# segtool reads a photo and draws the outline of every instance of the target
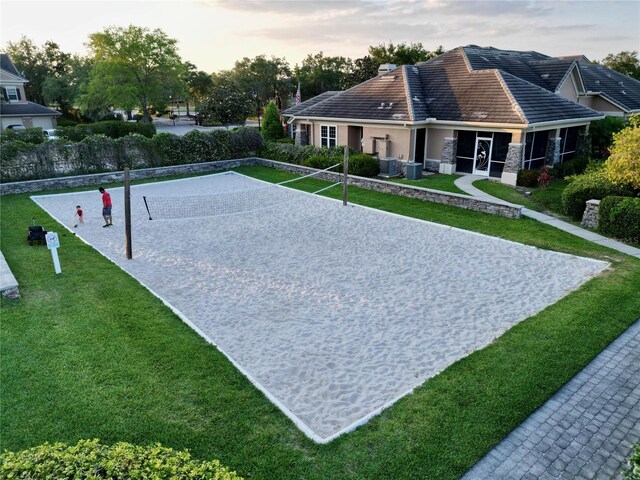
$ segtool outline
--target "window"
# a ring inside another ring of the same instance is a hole
[[[321,147],[336,147],[337,143],[337,127],[335,126],[321,125],[320,129],[321,131]]]
[[[530,132],[526,134],[526,140],[523,163],[523,168],[526,170],[541,168],[545,163],[549,136],[549,131],[544,131]]]
[[[16,101],[20,99],[18,91],[16,87],[5,87],[7,98],[10,101]]]
[[[570,128],[563,128],[560,133],[561,141],[560,158],[560,162],[567,161],[574,157],[578,141],[578,136],[580,127],[572,127]]]

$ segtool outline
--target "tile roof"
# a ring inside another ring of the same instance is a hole
[[[473,45],[454,49],[426,62],[422,62],[414,66],[403,66],[394,71],[382,74],[343,92],[335,93],[306,107],[283,111],[284,116],[303,116],[317,118],[333,118],[397,122],[434,120],[445,121],[517,124],[528,124],[576,119],[590,119],[601,117],[599,113],[554,93],[578,63],[574,58],[558,59],[535,52],[519,52],[477,47]]]
[[[584,64],[580,63],[579,67],[581,71],[586,91],[599,92],[601,96],[625,108],[626,112],[636,111],[640,110],[640,81],[639,81],[601,65],[593,64]]]
[[[18,103],[9,102],[0,104],[0,116],[60,116],[62,113],[32,102]]]
[[[309,107],[327,99],[331,97],[336,94],[340,93],[340,91],[328,91],[321,94],[311,98],[287,109],[281,112],[285,115],[295,114]]]

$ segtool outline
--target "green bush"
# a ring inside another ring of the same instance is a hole
[[[615,195],[630,196],[634,193],[629,187],[615,185],[605,177],[603,171],[595,171],[590,173],[568,178],[571,182],[565,189],[562,194],[562,198],[563,210],[565,214],[577,220],[581,219],[586,205],[586,201],[593,199],[602,199],[607,196]]]
[[[219,130],[211,132],[192,131],[182,137],[166,133],[158,134],[150,139],[141,135],[129,135],[116,139],[101,135],[90,135],[75,143],[63,142],[48,142],[38,145],[30,144],[20,141],[12,141],[2,145],[0,152],[0,177],[2,182],[7,182],[116,171],[122,170],[126,166],[136,169],[141,168],[187,164],[241,158],[255,155],[263,145],[262,137],[256,129],[244,128],[233,131]]]
[[[342,157],[344,153],[344,147],[336,147],[332,148],[320,147],[316,147],[312,145],[306,145],[304,146],[273,142],[267,142],[260,152],[261,156],[268,159],[289,163],[300,165],[306,160],[312,156],[335,157]]]
[[[591,160],[585,156],[580,158],[575,158],[562,163],[559,163],[553,166],[552,173],[555,177],[560,178],[564,178],[568,176],[575,175],[579,175],[585,172]]]
[[[70,446],[62,443],[46,444],[16,453],[7,451],[0,455],[0,478],[42,479],[60,479],[64,478],[125,480],[132,479],[193,479],[242,480],[236,473],[221,465],[218,460],[206,461],[199,461],[192,459],[188,451],[177,451],[163,447],[159,444],[144,447],[122,442],[117,443],[111,446],[100,444],[98,439],[92,440],[81,440],[75,445]]]
[[[603,198],[600,204],[598,223],[598,230],[605,234],[610,235],[623,241],[633,243],[640,243],[640,198],[613,196]]]
[[[34,128],[28,128],[24,130],[20,130],[6,129],[0,132],[0,143],[4,145],[11,142],[18,141],[30,144],[42,144],[45,140],[42,129],[38,127]]]
[[[609,155],[609,150],[613,142],[613,135],[627,126],[628,122],[627,120],[621,117],[616,117],[608,116],[603,119],[591,122],[589,128],[591,139],[591,150],[593,157],[601,160],[606,159]]]
[[[70,141],[80,141],[88,136],[97,134],[104,135],[111,138],[119,138],[124,137],[130,134],[138,134],[151,139],[156,133],[156,129],[154,125],[149,123],[137,123],[112,120],[111,121],[95,122],[97,123],[79,125],[71,127],[65,127],[58,129],[58,135],[63,138]]]
[[[531,188],[538,187],[538,178],[541,173],[541,170],[537,169],[531,170],[520,170],[517,175],[516,185],[524,187]]]
[[[272,100],[266,107],[264,118],[263,120],[261,133],[266,141],[274,141],[282,137],[284,130],[281,122],[279,113],[275,104]]]
[[[334,165],[338,164],[342,165],[342,158],[336,157],[330,157],[320,156],[316,155],[308,158],[302,162],[302,165],[309,167],[323,170],[328,168]],[[331,170],[337,172],[342,170],[341,166]]]
[[[640,442],[633,446],[634,452],[629,460],[628,467],[621,472],[624,480],[640,480]]]
[[[363,153],[357,153],[355,154],[351,154],[349,158],[349,174],[352,175],[367,177],[373,177],[379,174],[379,161],[371,156]]]

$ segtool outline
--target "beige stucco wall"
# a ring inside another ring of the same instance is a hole
[[[384,138],[386,134],[389,136],[390,148],[388,155],[396,158],[406,160],[410,158],[411,150],[411,130],[403,128],[395,128],[373,127],[364,126],[363,132],[363,136],[365,144],[364,149],[364,153],[375,153],[372,151],[373,137]]]
[[[454,137],[454,129],[431,128],[427,128],[427,160],[436,161],[440,161],[442,158],[442,151],[444,144],[444,139],[447,137],[451,138]]]
[[[578,92],[576,88],[576,82],[573,71],[565,80],[559,89],[557,93],[562,96],[574,102],[578,102]]]
[[[624,116],[624,111],[618,107],[612,104],[606,100],[599,96],[580,96],[578,103],[585,106],[593,109],[604,114],[612,116]]]

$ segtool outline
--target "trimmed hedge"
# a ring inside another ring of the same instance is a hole
[[[70,144],[61,141],[44,143],[37,145],[17,141],[4,144],[0,153],[0,176],[3,182],[7,182],[116,171],[122,170],[126,166],[133,168],[143,168],[187,164],[239,158],[255,155],[263,145],[262,137],[256,129],[244,128],[235,131],[217,130],[209,132],[192,131],[183,136],[164,133],[155,135],[152,139],[139,135],[130,135],[116,139],[110,138],[103,135],[91,135],[76,143]]]
[[[320,147],[309,145],[302,146],[275,142],[269,142],[262,150],[260,154],[263,158],[321,169],[327,168],[338,163],[342,164],[344,156],[344,147],[341,146],[332,148]],[[371,156],[363,153],[351,153],[349,159],[349,174],[358,176],[369,177],[376,176],[379,172],[379,162]],[[342,170],[337,167],[334,171]]]
[[[100,444],[98,439],[92,440],[81,440],[75,445],[70,446],[62,443],[49,443],[16,453],[6,451],[0,455],[0,478],[20,478],[31,479],[60,478],[125,480],[132,479],[192,479],[243,480],[236,473],[221,465],[218,460],[206,461],[192,460],[188,451],[177,451],[163,447],[159,444],[144,447],[121,442],[111,446]]]
[[[553,175],[558,178],[564,178],[568,176],[575,175],[579,175],[585,172],[590,162],[590,159],[586,157],[582,157],[580,158],[575,158],[562,163],[555,164],[552,169]]]
[[[598,230],[606,234],[627,242],[640,243],[640,198],[625,197],[617,196],[610,196],[603,198],[600,204],[598,220]]]
[[[601,200],[606,197],[614,195],[627,196],[633,195],[632,191],[629,187],[616,185],[606,178],[602,171],[593,171],[593,172],[573,177],[570,184],[566,187],[562,194],[562,201],[564,213],[576,220],[581,220],[586,205],[586,201],[593,199]]]
[[[532,188],[538,187],[538,178],[542,171],[538,169],[533,169],[531,170],[522,170],[518,171],[517,176],[516,184],[523,187]]]
[[[104,135],[110,138],[120,138],[132,134],[136,134],[151,138],[156,134],[156,127],[150,123],[139,123],[119,121],[103,121],[90,124],[84,124],[71,127],[64,127],[57,129],[58,135],[62,138],[69,141],[78,142],[91,135]]]

